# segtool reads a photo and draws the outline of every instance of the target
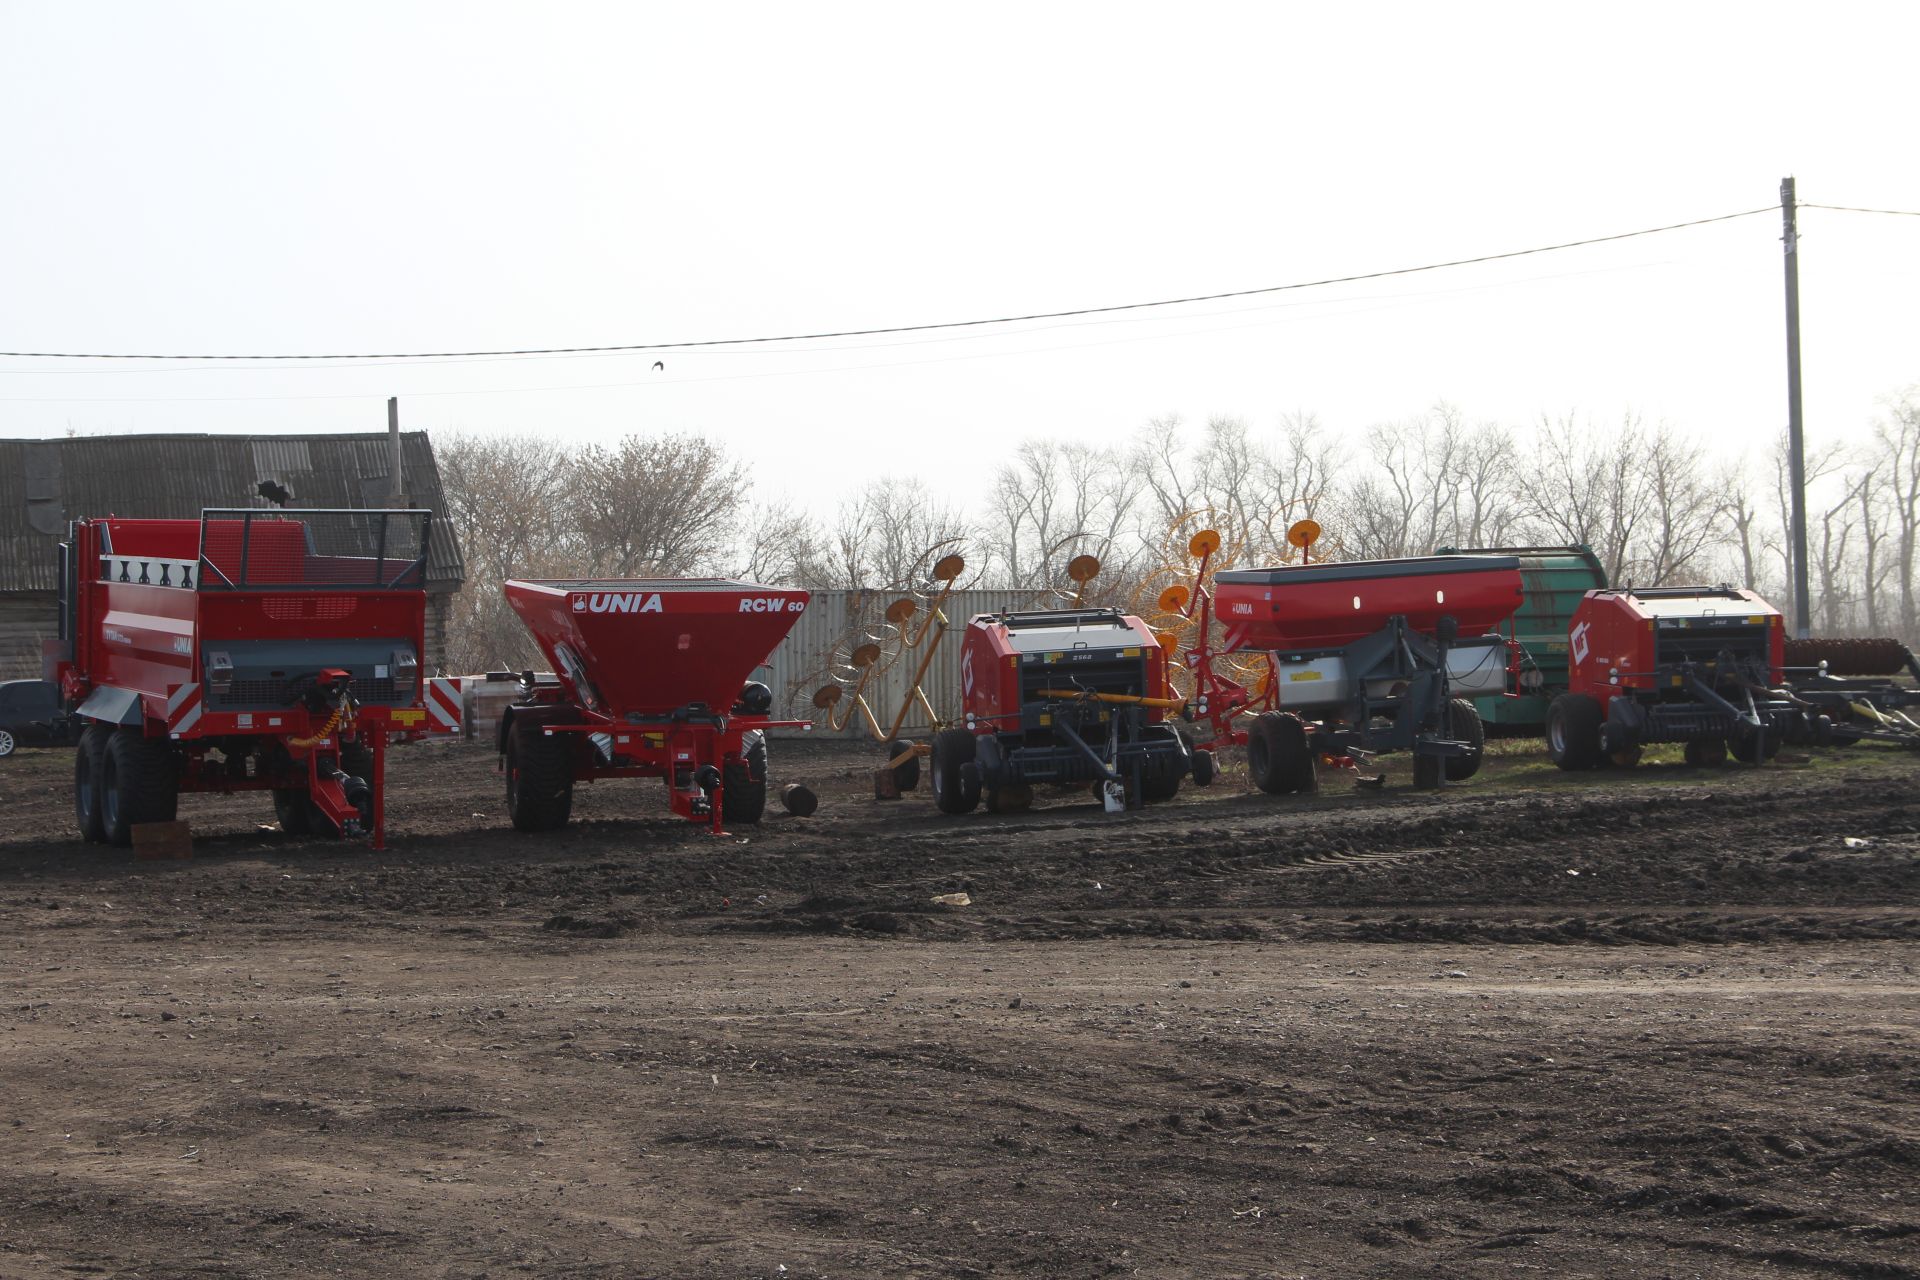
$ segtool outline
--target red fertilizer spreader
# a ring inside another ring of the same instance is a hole
[[[1211,530],[1195,536],[1189,548],[1199,559],[1193,588],[1170,587],[1161,605],[1199,622],[1185,657],[1194,679],[1193,711],[1212,725],[1215,745],[1245,745],[1251,777],[1265,791],[1281,794],[1317,790],[1316,765],[1326,761],[1346,767],[1386,752],[1411,752],[1416,787],[1470,778],[1480,765],[1485,733],[1471,698],[1506,695],[1518,666],[1517,648],[1495,629],[1515,612],[1523,596],[1517,558],[1461,555],[1287,565],[1220,571],[1207,584],[1207,571],[1221,539]],[[1294,546],[1305,549],[1319,532],[1316,524]],[[1241,654],[1227,675],[1220,659]],[[1222,642],[1214,648],[1213,625],[1217,618]]]
[[[811,722],[771,720],[772,692],[750,678],[796,623],[809,602],[808,592],[721,579],[508,580],[504,593],[550,663],[552,676],[522,675],[522,697],[502,715],[497,746],[504,760],[509,814],[517,829],[535,831],[557,829],[569,820],[575,782],[618,777],[659,777],[666,781],[671,810],[722,835],[728,825],[759,822],[767,798],[767,728],[809,726]],[[813,796],[803,788],[790,788],[782,796],[791,812],[811,813]]]

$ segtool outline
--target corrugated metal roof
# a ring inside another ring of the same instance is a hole
[[[29,499],[58,496],[58,527],[73,519],[111,514],[127,517],[190,518],[208,507],[266,506],[256,491],[260,480],[276,480],[294,493],[290,509],[330,507],[364,508],[383,504],[390,467],[388,435],[380,432],[337,435],[283,436],[160,434],[0,441],[0,591],[56,589],[58,537],[40,531],[50,523],[44,501],[30,518]],[[402,461],[410,504],[440,513],[445,499],[427,432],[402,432]],[[429,583],[442,590],[457,587],[465,573],[451,522],[436,518],[429,564]],[[35,454],[35,479],[57,472],[58,495],[27,493],[27,460]],[[57,448],[58,468],[48,466],[45,453]]]

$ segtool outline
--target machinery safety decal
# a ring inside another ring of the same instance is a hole
[[[166,712],[167,732],[172,736],[177,737],[190,730],[201,718],[204,706],[201,694],[201,685],[197,683],[187,683],[178,687],[169,697]]]
[[[436,728],[449,732],[456,732],[461,728],[462,697],[458,680],[444,678],[433,678],[427,684],[425,704]]]

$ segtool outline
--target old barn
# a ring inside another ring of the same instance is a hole
[[[324,435],[250,435],[158,434],[0,440],[0,679],[40,675],[42,644],[57,635],[58,546],[71,520],[87,516],[194,517],[209,507],[268,507],[259,487],[268,480],[290,492],[289,510],[392,506],[390,436],[376,433]],[[426,665],[430,671],[439,665],[451,599],[464,579],[461,555],[450,524],[435,522],[428,566],[429,605]],[[441,480],[426,432],[401,432],[401,489],[408,505],[440,512],[443,507]]]

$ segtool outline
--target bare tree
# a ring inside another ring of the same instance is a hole
[[[1285,532],[1294,522],[1324,515],[1333,490],[1333,478],[1340,468],[1341,449],[1323,428],[1316,415],[1300,410],[1282,417],[1274,444],[1264,451],[1258,463],[1263,502],[1258,522],[1265,531],[1265,545],[1258,550],[1282,560],[1296,554],[1285,542]]]
[[[1644,434],[1637,417],[1629,413],[1617,429],[1604,429],[1570,414],[1555,420],[1542,418],[1533,465],[1519,473],[1516,487],[1530,536],[1544,543],[1587,545],[1593,549],[1611,582],[1624,582],[1628,576],[1633,539],[1645,512],[1647,484],[1641,462]]]
[[[1634,579],[1652,587],[1677,582],[1695,570],[1717,535],[1718,496],[1704,470],[1701,448],[1679,438],[1664,424],[1637,441],[1641,482],[1636,487],[1646,506],[1632,558]]]
[[[1893,558],[1891,570],[1898,589],[1900,633],[1912,637],[1916,628],[1916,554],[1920,552],[1920,388],[1909,388],[1886,401],[1886,413],[1875,425],[1875,436],[1881,457]]]
[[[1169,415],[1150,419],[1136,437],[1128,457],[1129,468],[1161,530],[1171,527],[1191,513],[1208,505],[1200,492],[1199,469],[1193,462],[1186,428],[1178,415]]]
[[[581,452],[574,472],[572,501],[591,573],[620,577],[640,575],[678,576],[719,566],[731,555],[751,481],[744,465],[730,457],[720,445],[698,437],[628,435],[610,449],[591,445]]]
[[[737,576],[748,581],[809,587],[821,585],[826,575],[825,535],[811,516],[781,501],[750,509],[742,521],[744,528],[735,558]]]
[[[1761,559],[1764,553],[1764,534],[1760,524],[1761,510],[1751,491],[1749,471],[1742,461],[1736,461],[1722,468],[1715,482],[1715,489],[1718,495],[1717,514],[1733,530],[1732,547],[1737,556],[1738,582],[1751,589],[1761,590]]]
[[[844,589],[904,589],[924,584],[939,554],[957,550],[967,557],[971,576],[977,578],[984,558],[966,548],[968,524],[960,510],[936,499],[926,485],[918,479],[887,477],[842,505],[836,519],[825,535],[820,564],[820,586]]]
[[[1512,538],[1518,515],[1514,498],[1514,444],[1512,432],[1497,423],[1482,423],[1464,434],[1453,452],[1453,473],[1449,485],[1449,526],[1444,540],[1458,547],[1480,547],[1504,545]]]
[[[449,670],[523,669],[538,660],[535,647],[500,589],[507,578],[559,576],[574,571],[571,532],[563,524],[572,459],[549,438],[530,436],[482,436],[450,434],[435,441],[444,498],[443,513],[458,533],[466,567],[466,582],[450,605],[444,662]]]
[[[1888,539],[1888,525],[1885,511],[1878,494],[1879,473],[1876,466],[1868,465],[1858,473],[1852,490],[1859,512],[1862,551],[1861,598],[1865,635],[1879,635],[1882,627],[1881,593],[1887,569],[1884,553]]]
[[[1085,552],[1099,557],[1109,574],[1126,572],[1138,549],[1127,545],[1136,491],[1129,483],[1121,456],[1114,450],[1044,440],[1028,440],[997,471],[982,541],[995,557],[995,578],[1009,588],[1037,588],[1058,581],[1066,557]]]

